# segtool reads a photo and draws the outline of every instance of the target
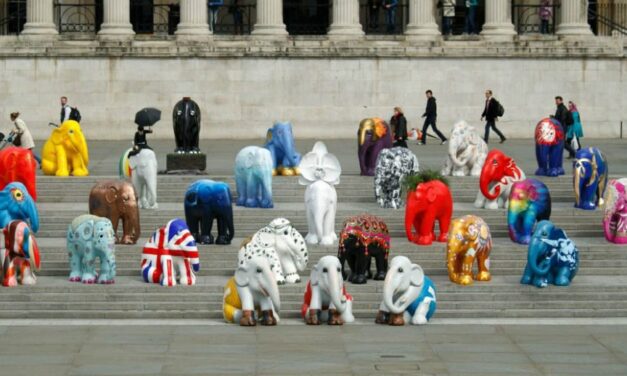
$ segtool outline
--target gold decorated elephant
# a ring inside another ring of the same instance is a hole
[[[490,260],[489,258],[492,246],[492,241],[489,227],[482,218],[472,215],[467,215],[460,218],[454,219],[451,224],[448,237],[447,252],[447,266],[449,277],[451,281],[462,285],[469,285],[473,283],[473,279],[479,281],[489,281],[491,277],[489,269],[490,267]],[[472,270],[475,257],[477,259],[478,269],[478,273],[473,277]]]
[[[89,173],[88,169],[89,157],[87,144],[79,123],[73,120],[69,120],[64,122],[61,126],[53,130],[51,135],[44,145],[42,153],[42,162],[41,166],[42,170],[45,175],[67,176],[87,176]]]

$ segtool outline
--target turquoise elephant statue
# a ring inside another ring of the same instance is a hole
[[[236,155],[234,171],[238,198],[235,205],[248,207],[273,208],[272,191],[272,160],[270,152],[266,149],[256,146],[247,146]]]
[[[272,128],[268,129],[266,143],[264,147],[270,151],[273,163],[273,175],[293,176],[300,174],[298,167],[301,160],[301,154],[296,151],[294,143],[294,138],[292,130],[292,124],[289,122],[275,122]]]
[[[115,236],[111,221],[107,218],[87,214],[76,217],[69,226],[67,234],[67,247],[70,258],[70,271],[69,282],[82,282],[86,284],[100,283],[103,284],[113,284],[116,273],[115,248]],[[100,274],[95,271],[96,262],[96,258],[100,258]]]
[[[21,182],[12,182],[5,187],[0,193],[0,228],[4,228],[13,220],[22,220],[29,223],[30,228],[36,233],[39,228],[39,217],[37,208],[33,199],[28,192],[27,188]]]

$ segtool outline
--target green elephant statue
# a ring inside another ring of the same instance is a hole
[[[115,248],[115,238],[112,225],[110,219],[87,214],[75,218],[69,226],[67,236],[67,247],[70,258],[70,266],[71,270],[69,278],[70,282],[82,282],[86,284],[92,284],[96,283],[107,284],[113,284],[116,273]],[[100,259],[100,273],[96,273],[95,266],[96,257]]]

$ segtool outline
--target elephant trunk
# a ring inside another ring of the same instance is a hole
[[[411,301],[409,298],[409,290],[403,292],[401,296],[395,302],[394,297],[397,291],[394,285],[393,280],[394,274],[389,272],[384,283],[384,289],[383,294],[384,298],[384,302],[387,307],[391,313],[395,314],[399,314],[404,312]],[[388,280],[388,275],[390,277]]]
[[[542,251],[546,249],[546,245],[541,243],[541,241],[533,239],[529,247],[528,258],[528,264],[533,273],[539,275],[545,275],[549,272],[551,265],[550,259],[539,260],[539,258],[544,257],[545,253]],[[542,266],[538,265],[542,263]]]
[[[266,277],[266,279],[269,283],[264,287],[266,292],[267,292],[269,297],[272,302],[274,309],[277,313],[280,312],[281,307],[281,303],[278,286],[274,278],[273,272],[270,271]]]
[[[340,276],[338,272],[334,270],[329,270],[328,274],[329,282],[329,293],[331,301],[339,313],[343,313],[346,309],[346,300],[343,295],[342,286]]]
[[[366,132],[370,129],[366,127],[362,127],[359,129],[358,136],[358,146],[360,147],[364,145],[366,140]]]
[[[39,222],[38,211],[34,201],[30,200],[29,200],[24,203],[25,207],[25,216],[29,219],[31,228],[35,233],[38,231],[39,227]]]
[[[501,186],[498,184],[495,185],[492,191],[490,191],[490,184],[496,180],[492,178],[492,174],[488,171],[482,171],[480,178],[480,189],[482,194],[489,200],[494,200],[500,195],[501,191]]]
[[[24,234],[25,239],[28,239],[28,243],[27,247],[24,251],[28,253],[28,257],[31,268],[36,271],[39,271],[40,267],[40,255],[39,248],[34,237],[29,234]]]
[[[457,145],[453,142],[452,141],[449,145],[449,155],[454,165],[458,167],[462,167],[466,165],[467,164],[470,157],[470,155],[467,155],[467,157],[462,159],[458,158],[458,145]]]
[[[581,178],[582,178],[580,169],[576,167],[574,170],[573,182],[574,184],[575,202],[576,206],[580,204],[581,194]]]

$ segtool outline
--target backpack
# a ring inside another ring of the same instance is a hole
[[[505,110],[501,103],[499,102],[497,102],[497,113],[496,113],[498,117],[502,117],[504,114]]]
[[[82,118],[80,112],[77,107],[72,107],[71,110],[69,117],[69,120],[73,120],[80,123],[80,122]]]

